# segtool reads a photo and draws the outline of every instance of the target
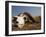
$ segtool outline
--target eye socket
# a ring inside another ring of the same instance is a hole
[[[24,20],[26,20],[26,17],[24,17]]]
[[[11,21],[16,21],[17,17],[13,17],[13,20]]]
[[[13,18],[16,20],[17,18],[18,17]]]

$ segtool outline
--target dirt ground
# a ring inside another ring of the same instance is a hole
[[[41,28],[41,24],[40,23],[36,23],[30,24],[32,23],[26,23],[23,27],[22,29],[18,28],[18,26],[14,26],[16,25],[12,26],[12,31],[18,31],[29,30],[40,30]]]

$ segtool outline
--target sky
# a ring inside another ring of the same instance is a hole
[[[12,6],[12,16],[15,16],[19,14],[19,13],[26,12],[30,13],[32,16],[40,16],[41,14],[41,7],[37,7],[31,6]]]

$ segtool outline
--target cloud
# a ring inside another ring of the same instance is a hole
[[[41,15],[41,7],[34,7],[30,6],[32,7],[28,6],[12,6],[12,15],[15,16],[21,12],[28,12],[34,16],[38,16]]]

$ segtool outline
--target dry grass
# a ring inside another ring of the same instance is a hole
[[[34,18],[36,22],[32,24],[29,22],[28,22],[24,25],[22,29],[21,29],[16,26],[17,27],[13,26],[12,27],[12,31],[17,31],[22,30],[20,31],[25,30],[40,30],[41,28],[41,24],[40,20],[42,20],[38,17],[40,16],[38,16]]]

